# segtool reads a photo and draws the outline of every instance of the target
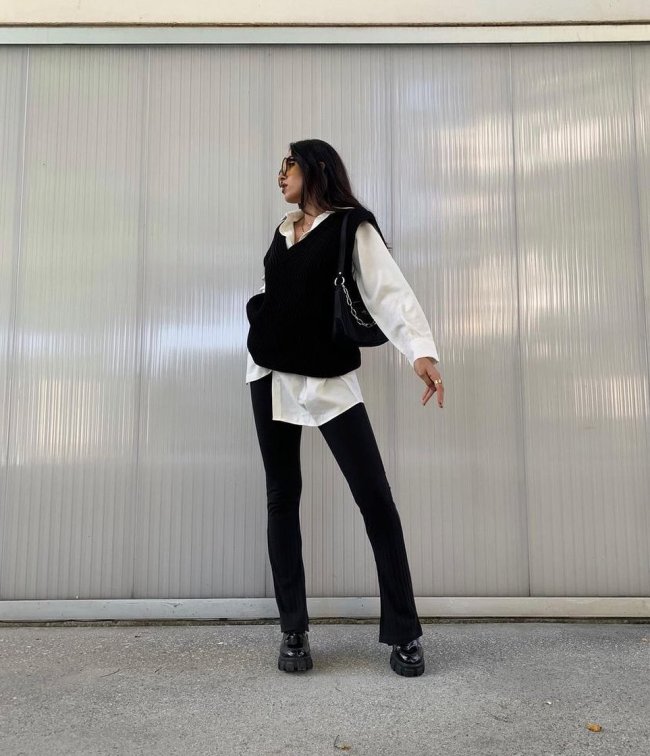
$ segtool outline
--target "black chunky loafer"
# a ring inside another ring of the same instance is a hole
[[[302,633],[290,632],[283,632],[283,636],[280,648],[280,652],[278,662],[278,669],[289,672],[304,671],[311,669],[313,665],[308,637],[308,631]]]
[[[419,637],[405,644],[393,644],[393,648],[390,659],[390,667],[397,673],[403,676],[418,676],[423,673],[425,667],[423,649]]]

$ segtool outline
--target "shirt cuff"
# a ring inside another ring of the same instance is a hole
[[[411,366],[413,366],[416,359],[423,357],[430,357],[434,360],[434,364],[439,363],[439,357],[434,341],[424,337],[416,337],[410,343],[407,358]]]

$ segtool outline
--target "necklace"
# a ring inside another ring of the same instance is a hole
[[[300,232],[301,232],[300,239],[308,231],[310,230],[312,226],[314,221],[312,220],[311,224],[306,228],[305,221],[305,216],[310,215],[314,220],[317,216],[307,213],[303,209],[303,216],[301,220]]]

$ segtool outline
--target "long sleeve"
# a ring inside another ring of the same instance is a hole
[[[411,287],[376,229],[371,223],[365,221],[359,224],[356,234],[352,257],[354,278],[363,301],[373,319],[391,342],[408,360],[412,367],[417,358],[425,356],[432,357],[435,363],[439,362],[439,357],[427,319]]]

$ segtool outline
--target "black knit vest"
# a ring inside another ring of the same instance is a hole
[[[332,341],[334,294],[334,282],[337,272],[341,228],[344,212],[350,213],[346,234],[347,253],[351,256],[357,226],[364,220],[370,221],[379,230],[373,214],[363,207],[351,210],[337,210],[329,215],[312,230],[289,248],[278,226],[264,260],[265,291],[254,295],[245,305],[250,326],[247,341],[248,350],[256,364],[274,370],[316,377],[331,377],[345,374],[361,365],[360,348],[354,344],[342,345]]]

